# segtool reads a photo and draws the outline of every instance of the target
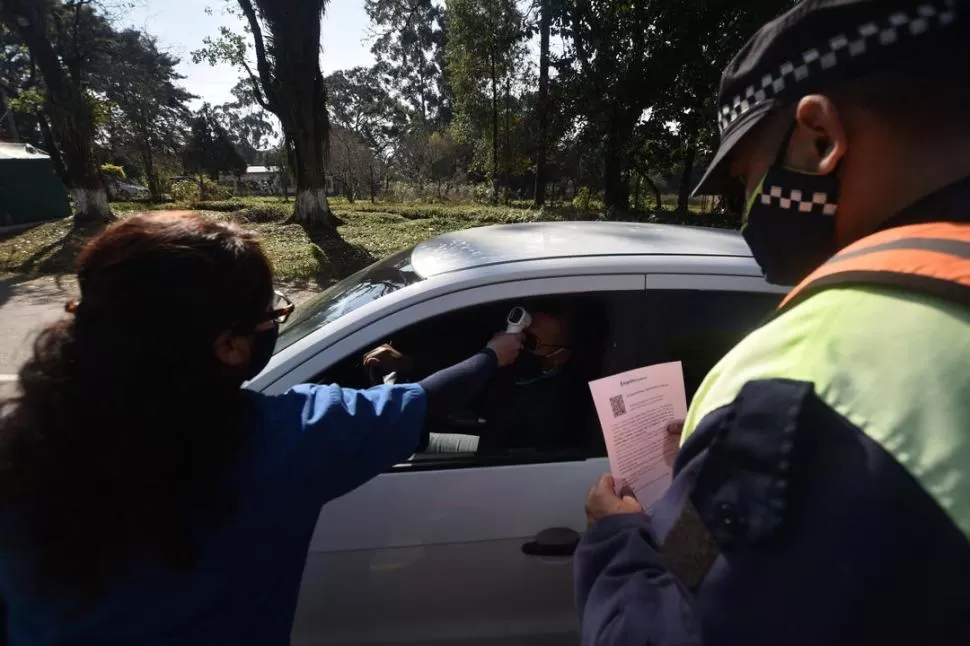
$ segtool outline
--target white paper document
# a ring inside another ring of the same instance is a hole
[[[646,510],[660,499],[670,484],[673,462],[678,449],[679,437],[668,433],[666,428],[670,422],[684,420],[688,414],[682,366],[680,361],[647,367],[590,382],[590,388],[607,447],[611,470],[618,487],[629,486]]]

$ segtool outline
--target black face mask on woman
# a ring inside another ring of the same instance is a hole
[[[743,235],[768,282],[781,285],[796,285],[836,252],[835,224],[840,186],[836,172],[826,175],[814,175],[785,167],[783,161],[794,127],[783,142],[775,162],[749,198],[744,215]]]
[[[253,344],[251,350],[250,364],[245,376],[246,381],[254,378],[264,369],[271,359],[278,339],[279,331],[279,325],[273,324],[269,329],[254,332]]]

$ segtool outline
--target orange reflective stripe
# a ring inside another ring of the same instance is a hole
[[[873,234],[847,247],[808,277],[785,298],[779,309],[784,309],[813,290],[839,283],[872,283],[897,284],[918,289],[925,287],[930,291],[936,291],[941,287],[947,291],[970,290],[970,223],[928,223],[895,228]]]
[[[906,238],[942,238],[970,242],[970,223],[958,222],[931,222],[933,223],[916,224],[892,228],[874,233],[848,246],[839,254],[850,251],[853,249]]]

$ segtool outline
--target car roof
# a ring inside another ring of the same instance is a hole
[[[444,234],[419,243],[412,252],[411,265],[417,273],[425,278],[446,273],[498,264],[559,258],[609,256],[654,255],[751,257],[750,250],[738,231],[662,224],[607,222],[540,222],[472,228]]]

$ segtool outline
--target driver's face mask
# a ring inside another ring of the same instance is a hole
[[[835,223],[840,187],[837,171],[827,175],[816,175],[784,167],[785,153],[794,130],[794,126],[785,138],[774,163],[748,199],[745,210],[742,234],[769,282],[781,285],[796,285],[836,253]]]

